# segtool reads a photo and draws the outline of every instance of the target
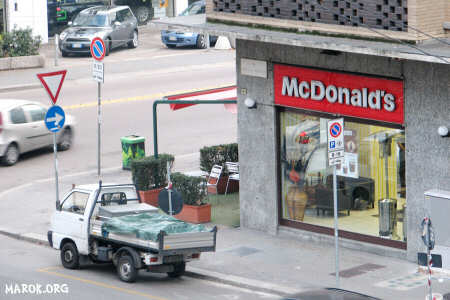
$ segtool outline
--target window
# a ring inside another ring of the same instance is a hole
[[[23,109],[20,107],[19,107],[12,109],[10,112],[10,117],[12,124],[19,124],[26,123],[26,118]]]
[[[26,112],[27,111],[31,119],[31,122],[42,121],[44,120],[46,114],[46,110],[42,107],[37,105],[31,104],[27,105],[24,105],[23,108]]]
[[[343,163],[337,166],[337,183],[339,228],[346,231],[404,241],[403,218],[406,206],[405,191],[405,142],[403,130],[354,122],[344,121],[344,130],[345,158]],[[328,167],[327,132],[327,123],[330,119],[286,110],[280,113],[281,210],[283,219],[332,228],[334,223],[334,216],[332,168]]]
[[[62,204],[62,206],[61,210],[63,211],[72,212],[83,215],[86,207],[87,201],[89,197],[89,194],[76,191],[72,193],[66,198]]]
[[[123,192],[115,192],[113,193],[104,193],[101,197],[101,204],[102,206],[115,205],[120,205],[127,204],[127,198],[125,193]]]

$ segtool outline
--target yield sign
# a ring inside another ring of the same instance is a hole
[[[47,73],[43,73],[37,74],[37,76],[46,90],[53,104],[56,104],[61,88],[67,72],[67,70],[61,70],[63,71],[59,71]]]

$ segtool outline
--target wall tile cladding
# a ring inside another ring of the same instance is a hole
[[[313,22],[342,25],[359,26],[368,26],[372,28],[383,29],[397,31],[407,31],[408,13],[407,0],[213,0],[215,12],[237,13],[248,15]]]

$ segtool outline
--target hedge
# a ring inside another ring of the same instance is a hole
[[[201,201],[207,196],[206,179],[203,177],[190,176],[180,173],[176,172],[176,173],[171,174],[171,179],[174,189],[178,191],[181,195],[184,201],[184,204],[191,205],[200,205],[205,204]]]
[[[210,173],[212,168],[215,164],[219,165],[223,167],[223,173],[227,173],[225,166],[225,162],[239,162],[238,153],[238,143],[232,143],[230,144],[224,144],[200,148],[200,169],[205,172]]]
[[[10,32],[7,32],[0,36],[0,57],[7,57],[26,56],[35,55],[39,54],[39,49],[41,41],[40,37],[33,37],[31,28],[25,29],[14,29]]]
[[[175,159],[173,155],[169,154],[159,154],[157,158],[150,156],[138,159],[131,160],[132,181],[136,184],[138,190],[144,191],[163,187],[167,184],[167,163],[169,160],[171,167]]]

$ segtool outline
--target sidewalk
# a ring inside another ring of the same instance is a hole
[[[204,253],[199,261],[189,263],[187,275],[281,295],[288,294],[319,286],[335,287],[335,266],[334,247],[327,244],[305,242],[295,238],[297,231],[281,230],[278,236],[274,236],[255,230],[219,226],[217,238],[217,250],[213,253]],[[406,261],[340,248],[341,288],[348,289],[384,299],[424,299],[427,291],[427,276],[416,273],[418,265]],[[0,226],[0,233],[36,242],[46,243],[46,234],[50,224],[50,217],[55,207],[55,190],[54,177],[29,183],[0,193],[0,218],[5,225]],[[96,169],[89,172],[63,176],[59,179],[61,195],[70,190],[72,184],[81,184],[97,182]],[[103,170],[103,182],[108,183],[131,183],[131,173],[118,167]],[[433,279],[433,291],[443,294],[450,292],[450,280],[445,280],[440,283]],[[180,164],[182,172],[190,164]]]

